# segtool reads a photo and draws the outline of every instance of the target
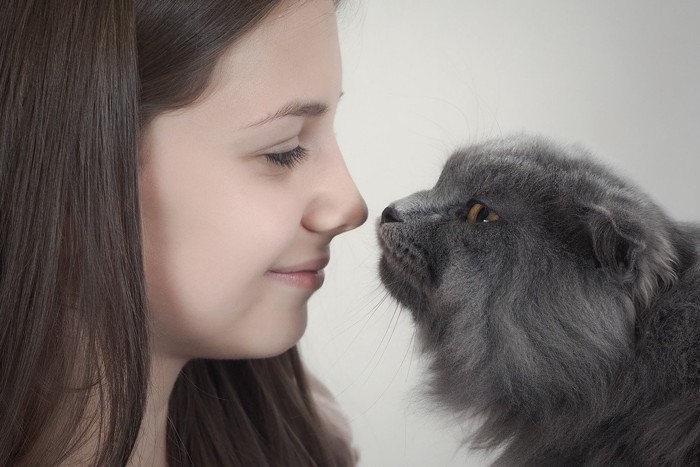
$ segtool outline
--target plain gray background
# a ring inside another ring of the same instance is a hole
[[[382,289],[376,271],[378,252],[374,235],[376,219],[389,202],[433,185],[447,156],[457,146],[520,131],[542,134],[566,143],[582,143],[610,165],[642,187],[676,219],[700,221],[699,153],[700,135],[700,1],[595,0],[591,1],[347,0],[339,14],[344,65],[344,92],[336,122],[337,134],[350,169],[369,206],[370,220],[361,228],[335,240],[325,286],[311,299],[308,331],[300,346],[312,369],[330,386],[351,420],[363,467],[479,466],[488,463],[483,454],[460,448],[460,440],[469,430],[436,409],[419,394],[425,364],[416,351],[411,320]]]

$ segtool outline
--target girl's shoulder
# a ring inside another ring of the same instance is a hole
[[[320,415],[329,428],[338,439],[352,448],[355,456],[355,463],[359,462],[359,449],[354,445],[350,421],[335,397],[327,386],[320,381],[316,376],[307,371],[307,379],[310,392],[314,398]]]

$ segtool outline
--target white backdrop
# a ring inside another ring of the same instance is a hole
[[[335,127],[350,169],[369,206],[370,220],[360,229],[335,239],[325,287],[311,299],[308,331],[300,346],[310,365],[331,388],[351,420],[364,467],[441,467],[486,465],[487,456],[459,448],[464,429],[437,413],[418,393],[424,365],[414,348],[412,322],[382,290],[376,271],[378,252],[374,236],[376,218],[389,202],[433,185],[448,154],[457,146],[495,136],[524,131],[547,135],[563,142],[581,142],[624,175],[636,181],[677,219],[700,221],[700,159],[700,3],[695,0],[650,1],[644,0],[543,1],[501,0],[347,0],[340,14],[345,90]]]

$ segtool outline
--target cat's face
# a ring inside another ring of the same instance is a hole
[[[636,304],[648,300],[666,273],[670,278],[673,259],[666,238],[663,214],[631,186],[588,159],[572,157],[576,150],[557,147],[543,140],[520,137],[491,142],[459,151],[450,158],[435,186],[391,204],[384,212],[377,229],[381,249],[380,276],[391,295],[412,312],[424,350],[432,356],[433,389],[456,408],[471,404],[488,404],[484,398],[514,397],[526,404],[541,396],[550,399],[581,385],[604,386],[631,347]]]

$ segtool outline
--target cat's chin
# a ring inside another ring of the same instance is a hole
[[[427,250],[410,237],[411,228],[407,228],[405,223],[393,223],[379,226],[378,231],[379,245],[382,253],[379,266],[380,278],[391,295],[407,308],[411,308],[424,306],[435,282],[433,270]]]
[[[407,269],[397,262],[391,254],[385,253],[380,257],[379,270],[381,280],[391,296],[395,298],[401,305],[409,309],[414,313],[419,312],[415,309],[417,305],[426,303],[428,297],[423,289],[415,284],[416,280],[408,273]]]

